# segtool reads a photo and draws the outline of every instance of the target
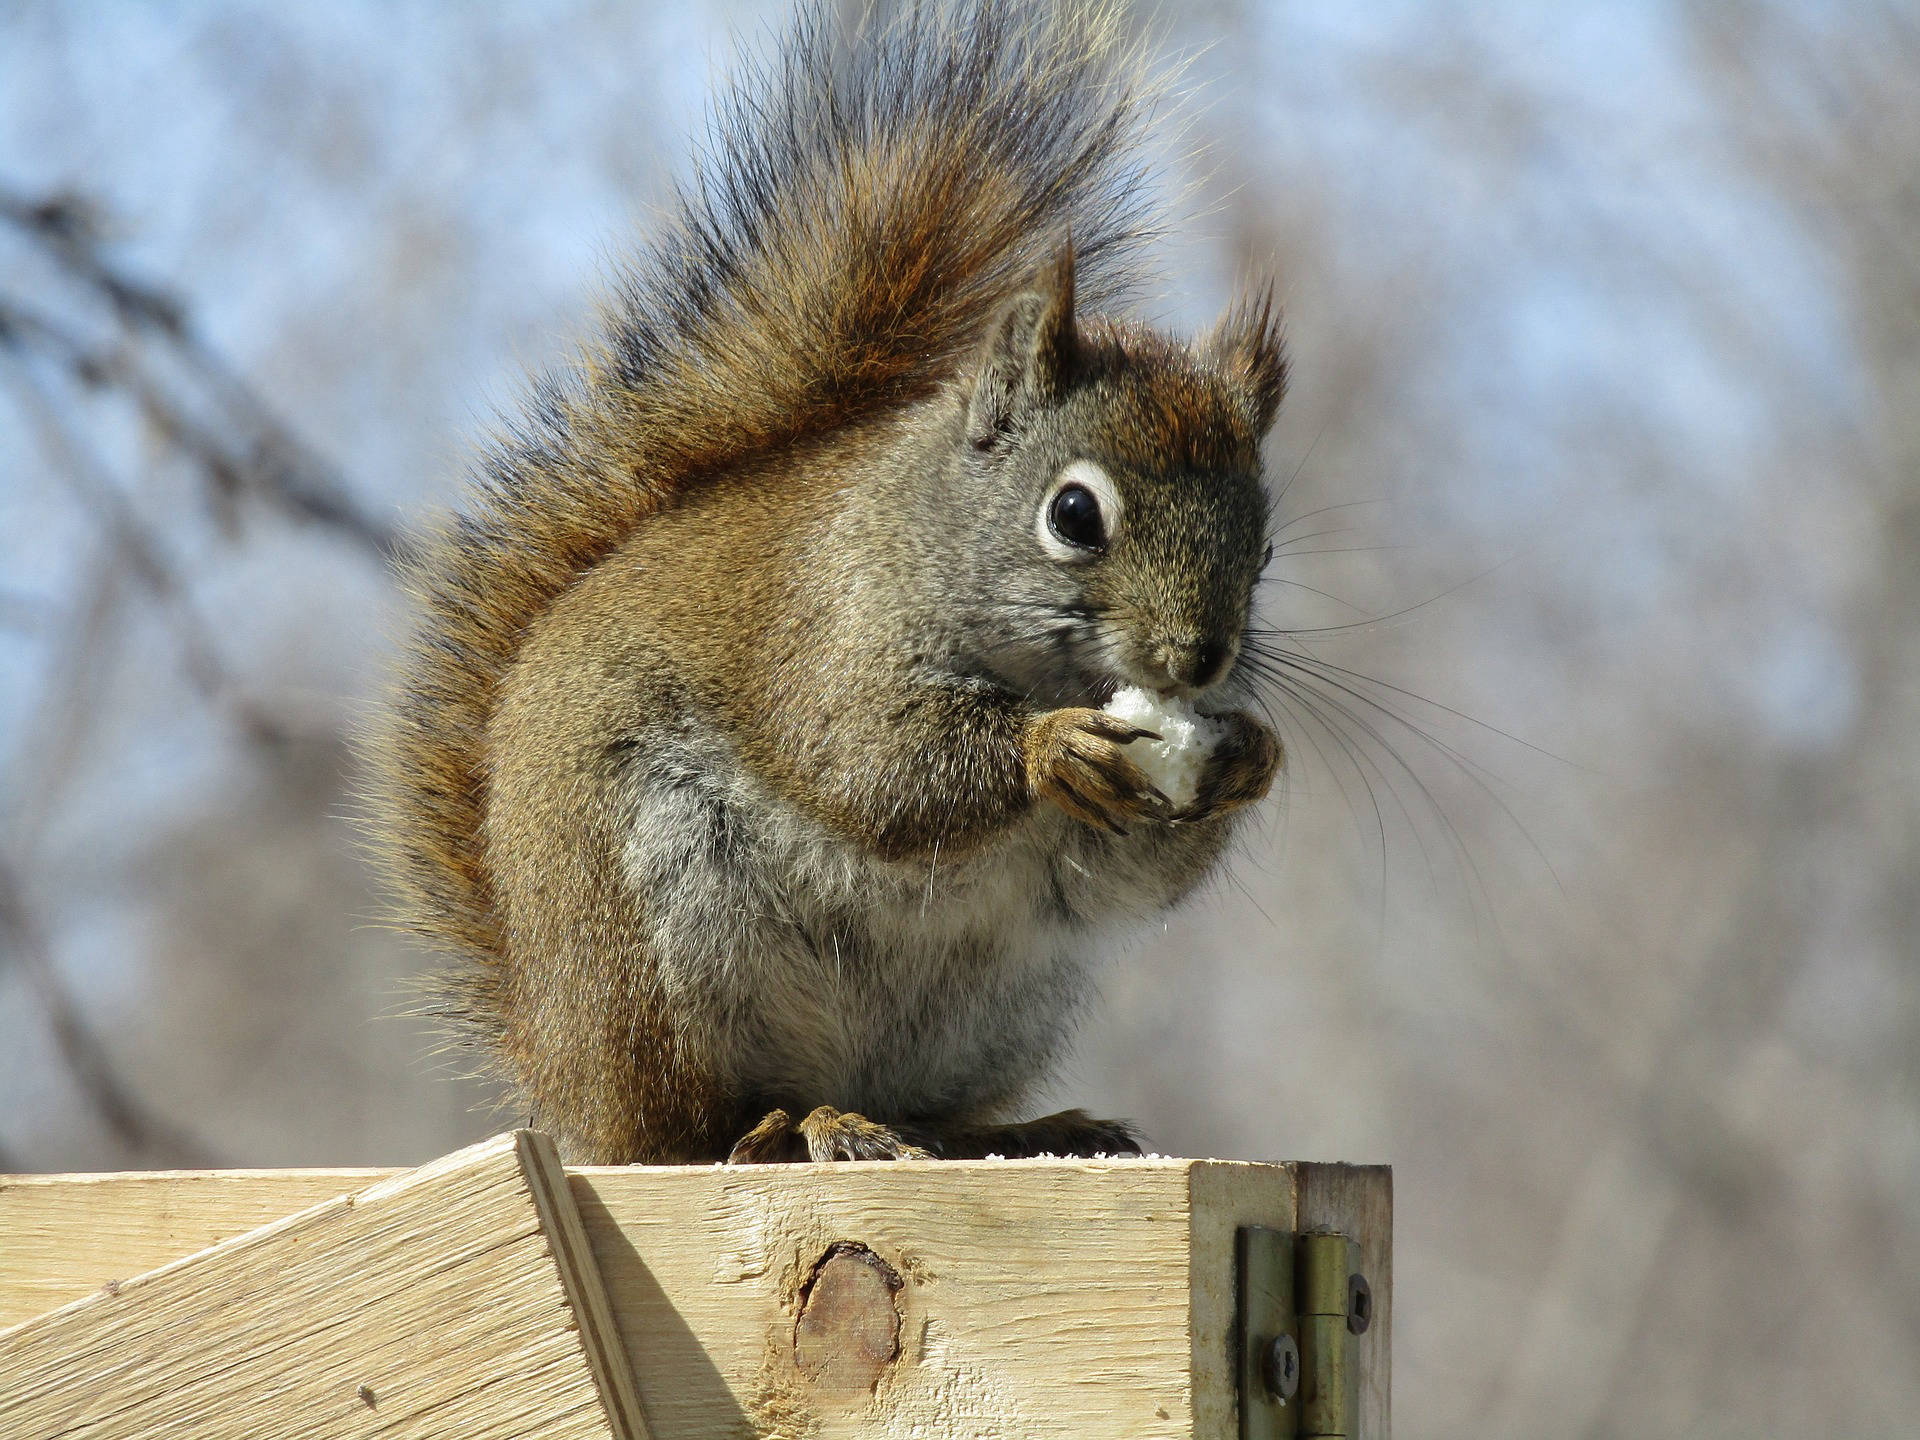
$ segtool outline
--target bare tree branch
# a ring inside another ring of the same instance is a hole
[[[156,537],[150,533],[100,466],[64,423],[30,364],[0,337],[0,351],[11,357],[18,381],[14,391],[45,452],[55,461],[53,468],[96,519],[135,579],[160,602],[159,609],[180,643],[186,677],[205,700],[228,706],[247,734],[257,742],[279,745],[288,738],[283,727],[246,697],[221,659],[209,631],[192,604],[189,588]]]
[[[79,197],[55,196],[32,201],[0,186],[0,217],[38,244],[68,276],[106,302],[124,330],[150,337],[166,348],[212,393],[238,438],[225,444],[208,429],[195,425],[122,355],[102,356],[67,331],[0,296],[0,339],[11,325],[56,345],[90,383],[124,384],[169,439],[201,461],[214,485],[243,485],[297,517],[333,529],[383,557],[392,559],[399,543],[392,527],[366,514],[351,498],[346,484],[335,468],[310,448],[195,330],[183,303],[164,290],[135,280],[103,257],[96,208]]]
[[[44,935],[31,914],[18,875],[10,863],[0,859],[0,931],[20,959],[27,978],[50,1020],[59,1054],[76,1086],[116,1139],[145,1156],[182,1168],[209,1168],[217,1163],[211,1151],[198,1139],[149,1108],[130,1092],[113,1067],[107,1047],[95,1034],[60,977]]]
[[[35,712],[24,728],[26,738],[15,752],[28,760],[17,765],[20,794],[13,808],[13,843],[18,852],[31,852],[70,779],[78,772],[103,709],[97,703],[109,669],[104,653],[112,636],[113,622],[124,592],[123,569],[110,545],[101,543],[89,578],[79,587],[82,598],[73,606],[63,633],[52,644],[55,671],[44,686]]]

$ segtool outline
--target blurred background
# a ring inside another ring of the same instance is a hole
[[[1146,312],[1180,328],[1205,322],[1245,270],[1278,269],[1290,318],[1296,384],[1268,453],[1287,524],[1262,609],[1308,656],[1280,703],[1290,777],[1225,881],[1117,960],[1055,1101],[1137,1116],[1162,1152],[1393,1162],[1397,1177],[1396,1422],[1400,1436],[1920,1435],[1920,13],[1906,6],[1664,1],[1515,4],[1193,4],[1159,20],[1166,58],[1187,57],[1196,157],[1169,151],[1167,187],[1188,197]],[[487,1092],[398,1011],[422,960],[374,924],[379,900],[353,845],[350,734],[407,614],[386,560],[408,528],[456,500],[469,449],[533,367],[566,363],[609,261],[667,198],[736,39],[763,40],[784,4],[13,4],[0,27],[0,1170],[417,1162],[500,1128]]]

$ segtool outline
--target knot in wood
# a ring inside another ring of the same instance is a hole
[[[872,1394],[885,1370],[899,1354],[901,1320],[895,1297],[904,1283],[896,1270],[862,1244],[839,1241],[820,1259],[802,1295],[795,1331],[795,1362],[801,1373],[818,1392],[843,1395]]]

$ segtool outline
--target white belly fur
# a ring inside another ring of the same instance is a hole
[[[959,862],[895,863],[869,857],[739,776],[723,782],[725,757],[656,751],[634,776],[624,870],[642,898],[649,936],[672,1010],[706,1031],[743,1094],[788,1107],[827,1104],[895,1121],[930,1115],[984,1115],[1016,1103],[1058,1055],[1089,995],[1089,954],[1118,917],[1150,914],[1165,898],[1123,894],[1091,873],[1083,831],[1048,807],[987,848]]]

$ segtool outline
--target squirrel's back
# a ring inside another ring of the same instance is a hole
[[[453,1009],[488,1031],[496,1011],[502,938],[483,849],[490,770],[484,742],[500,687],[531,624],[675,494],[759,456],[923,399],[954,374],[990,322],[1070,238],[1082,297],[1096,304],[1126,288],[1131,249],[1147,233],[1139,152],[1150,99],[1114,4],[927,3],[873,16],[851,41],[828,19],[833,6],[811,0],[772,57],[739,74],[719,103],[707,149],[668,220],[618,279],[601,331],[577,371],[538,384],[525,417],[489,450],[463,512],[423,545],[406,576],[424,615],[404,654],[394,704],[368,747],[374,838],[408,928],[469,961]]]

